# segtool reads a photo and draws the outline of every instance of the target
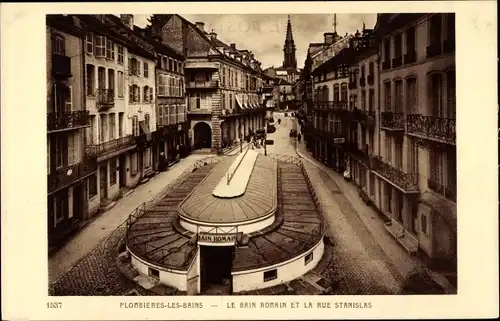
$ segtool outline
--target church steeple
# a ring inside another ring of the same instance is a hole
[[[288,19],[286,35],[283,51],[284,51],[284,55],[283,68],[285,68],[296,69],[297,65],[295,51],[296,53],[296,49],[293,38],[291,22],[291,18],[288,14]]]

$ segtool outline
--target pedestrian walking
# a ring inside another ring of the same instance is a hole
[[[301,141],[301,137],[302,137],[300,133],[299,133],[297,137],[299,144]]]

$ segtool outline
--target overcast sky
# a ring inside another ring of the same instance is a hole
[[[278,67],[283,64],[283,47],[285,38],[288,15],[265,15],[259,14],[239,15],[205,15],[201,14],[197,15],[186,14],[182,16],[192,22],[200,21],[205,23],[205,30],[209,31],[213,29],[219,39],[229,44],[235,42],[237,49],[246,49],[252,51],[257,59],[262,62],[262,68],[273,66]],[[308,14],[291,15],[293,36],[297,50],[296,54],[298,67],[302,68],[305,60],[309,43],[314,42],[323,42],[323,33],[333,31],[333,14],[328,15]],[[341,36],[348,32],[352,33],[362,29],[363,20],[368,28],[373,28],[376,22],[376,14],[337,14],[337,31]],[[143,28],[147,23],[148,15],[134,15],[134,23]]]

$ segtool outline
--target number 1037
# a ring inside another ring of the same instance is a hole
[[[62,302],[47,302],[47,308],[62,308]]]

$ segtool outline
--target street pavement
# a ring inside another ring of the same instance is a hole
[[[324,289],[330,287],[329,294],[348,295],[371,295],[408,293],[404,290],[407,277],[418,269],[418,262],[409,257],[387,234],[382,223],[376,217],[372,209],[365,205],[352,186],[343,180],[340,175],[314,160],[306,151],[303,142],[297,143],[289,137],[290,130],[299,128],[294,117],[284,117],[283,113],[275,113],[275,118],[281,118],[281,125],[276,124],[277,132],[269,134],[267,138],[274,140],[274,145],[267,145],[267,153],[302,157],[304,165],[319,198],[327,229],[326,233],[329,244],[326,248],[324,257],[314,269],[299,279],[284,285],[248,294],[268,295],[273,294],[318,294],[318,284]],[[99,217],[62,249],[49,259],[49,293],[53,295],[125,295],[133,289],[140,295],[159,295],[149,293],[123,275],[117,268],[117,250],[125,233],[125,227],[120,225],[134,208],[154,196],[196,162],[195,161],[209,155],[191,155],[167,171],[158,175],[149,182],[136,188],[134,193],[119,201],[115,207]],[[257,152],[264,153],[264,149],[260,148]]]
[[[157,174],[145,184],[137,186],[131,194],[119,200],[115,206],[107,212],[103,213],[90,223],[60,249],[50,257],[48,262],[49,280],[49,284],[51,284],[63,275],[103,240],[122,223],[137,206],[157,195],[168,183],[173,181],[193,165],[197,160],[205,158],[211,155],[195,154],[191,154],[173,166],[167,171]]]

